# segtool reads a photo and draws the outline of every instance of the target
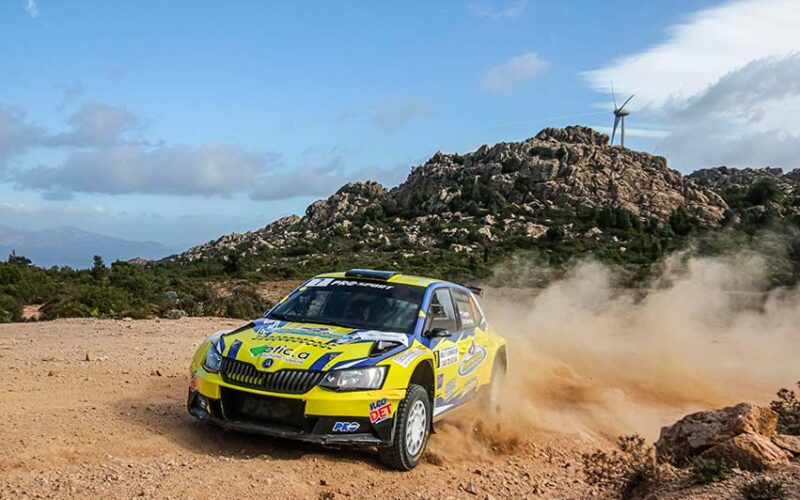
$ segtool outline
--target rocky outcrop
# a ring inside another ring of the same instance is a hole
[[[748,470],[762,470],[788,463],[790,455],[771,441],[776,432],[778,416],[771,409],[746,403],[742,403],[735,406],[688,415],[671,426],[663,428],[655,446],[659,460],[678,466],[685,466],[695,457],[719,459]]]
[[[744,192],[758,182],[767,179],[774,181],[779,189],[786,195],[792,195],[800,191],[800,168],[785,174],[781,168],[734,168],[722,166],[714,168],[701,169],[691,173],[687,177],[718,192],[730,190],[739,190]]]
[[[461,156],[437,153],[421,167],[414,169],[408,179],[390,194],[401,208],[408,209],[419,203],[428,212],[438,213],[448,209],[454,200],[472,201],[481,190],[498,195],[510,203],[526,207],[534,213],[553,208],[559,209],[596,210],[608,206],[626,209],[643,220],[651,218],[665,220],[680,206],[705,223],[714,224],[722,219],[727,206],[720,196],[709,189],[686,179],[678,172],[667,167],[666,158],[607,145],[609,137],[584,127],[569,127],[565,129],[545,129],[534,138],[518,143],[499,143],[492,147],[483,146],[473,153]]]
[[[756,434],[744,433],[736,436],[711,448],[699,456],[703,458],[720,460],[744,470],[755,471],[764,471],[788,464],[791,457],[788,453],[776,446],[769,438]]]
[[[434,247],[448,247],[457,253],[472,253],[487,244],[509,238],[538,239],[546,234],[549,214],[554,210],[585,213],[610,207],[627,212],[643,221],[665,221],[679,208],[704,224],[717,224],[723,217],[728,205],[717,193],[669,168],[665,158],[608,145],[608,136],[586,127],[574,126],[563,129],[547,128],[529,140],[480,147],[474,152],[462,155],[437,152],[422,166],[414,167],[405,182],[388,191],[377,182],[349,183],[325,200],[318,200],[308,207],[304,216],[283,218],[257,231],[229,235],[189,250],[180,257],[192,260],[233,250],[249,253],[294,248],[322,238],[340,237],[359,242],[371,249],[400,248],[417,252]]]
[[[381,207],[388,192],[380,183],[370,181],[362,183],[348,183],[326,200],[317,200],[308,207],[303,221],[304,225],[313,228],[321,228],[330,226],[353,218],[367,209]]]
[[[775,445],[784,450],[796,456],[800,456],[800,436],[778,434],[772,437],[772,441]]]

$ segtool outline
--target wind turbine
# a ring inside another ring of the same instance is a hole
[[[629,115],[629,111],[623,109],[634,96],[633,94],[620,106],[618,108],[612,82],[611,88],[614,105],[614,122],[610,144],[613,145],[616,131],[618,125],[621,125],[621,136],[620,145],[624,148],[625,134],[625,117]]]

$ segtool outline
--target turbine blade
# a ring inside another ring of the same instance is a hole
[[[613,85],[613,81],[612,80],[611,85],[612,99],[613,99],[615,111],[617,108],[617,104]]]
[[[615,118],[612,133],[610,144],[611,145],[613,145],[613,143],[615,136],[616,130],[620,120],[620,116],[615,116]]]
[[[619,109],[621,110],[634,96],[633,93],[622,105]]]

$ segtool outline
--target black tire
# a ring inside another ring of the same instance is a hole
[[[505,381],[506,371],[506,367],[504,359],[498,354],[493,365],[491,382],[482,395],[481,399],[481,403],[486,414],[491,418],[498,418],[502,412],[502,405],[501,396]]]
[[[392,445],[379,451],[379,458],[384,465],[399,470],[407,471],[413,469],[419,462],[424,454],[430,433],[432,414],[431,403],[428,392],[424,387],[414,384],[410,384],[405,398],[401,401],[395,416],[395,436]],[[407,433],[411,409],[417,407],[418,401],[422,404],[425,412],[424,427],[424,434],[421,445],[413,456],[409,451],[409,443],[407,443]]]

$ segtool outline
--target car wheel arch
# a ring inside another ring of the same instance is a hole
[[[495,356],[495,365],[499,361],[502,365],[504,372],[508,372],[508,363],[506,347],[507,346],[503,345],[499,347]]]
[[[408,385],[415,384],[422,386],[428,393],[430,403],[432,409],[435,401],[435,372],[433,367],[433,363],[431,359],[422,359],[415,367],[409,380]],[[431,426],[433,426],[432,422],[431,418]]]

